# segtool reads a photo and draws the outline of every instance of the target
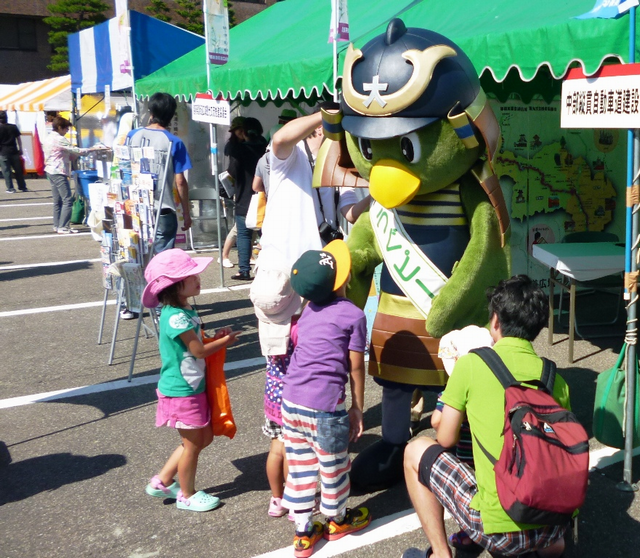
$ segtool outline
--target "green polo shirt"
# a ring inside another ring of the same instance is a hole
[[[506,513],[499,502],[493,466],[475,442],[476,437],[493,457],[499,457],[503,446],[504,408],[504,390],[492,372],[480,357],[474,354],[467,354],[458,360],[442,396],[442,401],[447,405],[466,413],[473,436],[473,455],[475,463],[478,492],[471,501],[471,507],[480,512],[486,534],[520,531],[540,527],[536,525],[517,524]],[[540,379],[544,362],[536,354],[530,342],[523,339],[507,337],[500,340],[494,345],[494,349],[502,359],[516,380]],[[569,390],[565,380],[556,374],[553,396],[555,400],[566,409],[570,409]]]
[[[181,340],[179,335],[193,329],[198,337],[200,334],[200,320],[195,310],[190,310],[168,306],[164,306],[161,312],[159,328],[159,347],[162,363],[158,388],[163,395],[170,397],[182,397],[194,395],[201,393],[205,390],[205,359],[196,359]]]

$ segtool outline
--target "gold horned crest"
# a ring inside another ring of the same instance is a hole
[[[396,113],[412,105],[424,92],[429,84],[436,66],[443,58],[457,56],[456,50],[447,45],[433,45],[423,50],[409,49],[401,56],[413,65],[412,75],[405,85],[397,91],[386,95],[382,94],[388,87],[388,83],[380,82],[380,75],[372,76],[372,82],[363,84],[364,91],[369,91],[369,95],[360,94],[354,89],[352,81],[352,72],[354,64],[363,57],[362,51],[350,44],[345,59],[343,73],[345,77],[343,88],[343,97],[347,104],[357,113],[368,116],[388,116]]]

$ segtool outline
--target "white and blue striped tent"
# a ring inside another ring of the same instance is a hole
[[[130,69],[122,64],[122,59],[118,18],[114,18],[90,28],[68,36],[69,58],[72,92],[80,88],[83,93],[103,93],[108,85],[112,92],[132,88],[133,79],[138,80],[154,72],[169,63],[198,47],[204,45],[205,39],[201,36],[135,11],[130,11],[131,43],[133,70],[133,77]]]

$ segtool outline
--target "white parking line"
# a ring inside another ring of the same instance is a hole
[[[51,262],[31,264],[20,264],[5,266],[0,266],[0,272],[5,271],[19,269],[26,269],[44,267],[48,267],[68,265],[83,263],[89,263],[100,262],[101,260],[99,257],[94,259],[78,260],[72,260],[55,262]]]
[[[25,236],[21,237],[16,237],[0,238],[0,241],[30,240],[48,238],[70,238],[82,236],[87,236],[92,234],[89,232],[84,232],[73,234],[69,234],[65,235],[61,234],[57,234],[52,231],[51,233],[44,235]]]
[[[89,385],[24,396],[21,396],[0,400],[0,409],[4,409],[22,406],[40,402],[50,402],[60,399],[110,391],[135,387],[157,382],[159,378],[159,374],[135,378],[130,382],[127,380],[120,380],[93,385]],[[263,365],[265,365],[265,357],[257,357],[255,358],[247,359],[226,363],[224,367],[225,371],[247,368]]]
[[[88,302],[56,306],[44,307],[0,312],[0,318],[19,316],[30,314],[35,314],[61,311],[74,310],[97,307],[103,305],[103,301]],[[245,290],[250,288],[251,285],[243,284],[229,287],[208,289],[202,290],[200,294],[221,293],[221,292]],[[111,306],[115,304],[116,300],[112,299],[107,301],[107,305]]]
[[[42,217],[32,217],[16,218],[4,219],[0,219],[0,222],[11,222],[20,221],[41,220],[52,220],[52,216],[44,216]]]
[[[51,206],[54,204],[51,202],[40,202],[36,203],[32,203],[10,204],[0,204],[0,209],[5,208],[14,208],[19,207],[40,206]]]

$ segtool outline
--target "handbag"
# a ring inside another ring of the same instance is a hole
[[[80,196],[76,196],[72,206],[72,211],[70,221],[70,223],[77,224],[83,224],[85,217],[85,204],[84,199]]]
[[[257,192],[252,195],[246,217],[245,222],[245,226],[249,229],[258,229],[262,228],[266,207],[266,196],[264,192]]]
[[[607,446],[624,449],[625,445],[625,440],[626,378],[627,344],[625,343],[622,348],[616,364],[611,368],[599,374],[596,383],[596,392],[594,405],[593,432],[596,439]],[[640,446],[640,392],[638,384],[638,366],[636,361],[634,371],[636,378],[636,393],[634,409],[635,418],[633,436],[633,448]]]
[[[230,400],[224,372],[224,364],[226,356],[226,347],[223,348],[205,358],[206,366],[206,393],[211,412],[211,423],[214,436],[225,436],[231,439],[235,436],[237,430],[232,413]],[[212,338],[207,338],[203,337],[204,344],[215,340]]]

